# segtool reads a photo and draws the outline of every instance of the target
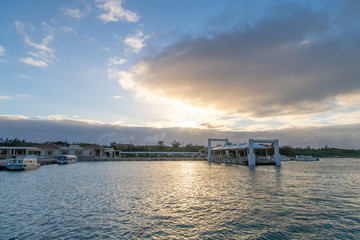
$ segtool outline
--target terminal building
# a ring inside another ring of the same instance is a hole
[[[106,153],[114,149],[106,149],[99,145],[95,144],[89,145],[84,147],[80,147],[80,145],[61,146],[54,144],[46,144],[42,146],[37,148],[38,147],[0,147],[0,158],[10,158],[14,156],[17,157],[24,157],[27,155],[37,155],[38,157],[49,158],[55,157],[61,155],[75,155],[79,157],[105,157],[109,154]]]

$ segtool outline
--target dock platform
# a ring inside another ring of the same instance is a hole
[[[223,163],[228,164],[241,165],[248,166],[248,159],[246,158],[237,159],[235,158],[213,158],[208,162],[213,163]],[[269,159],[257,158],[256,161],[256,165],[276,165],[276,163],[274,159]]]

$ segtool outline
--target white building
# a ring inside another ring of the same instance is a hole
[[[104,155],[104,148],[99,145],[95,144],[89,145],[85,147],[80,147],[80,145],[71,145],[68,147],[61,146],[54,144],[47,144],[41,147],[41,156],[48,156],[69,155],[75,155],[79,157],[83,156],[92,157],[103,157]]]
[[[69,147],[61,146],[54,144],[46,144],[39,148],[31,147],[0,147],[0,158],[10,158],[14,156],[19,157],[24,157],[27,155],[35,155],[43,157],[55,157],[59,155],[75,155],[79,157],[83,156],[86,157],[105,157],[104,148],[99,145],[95,144],[89,145],[85,147],[81,147],[78,145],[70,145]]]
[[[40,148],[30,147],[0,147],[0,158],[9,158],[13,156],[19,157],[17,156],[35,155],[41,155],[41,150]]]

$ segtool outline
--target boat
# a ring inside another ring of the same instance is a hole
[[[20,158],[15,158],[9,159],[8,164],[4,165],[7,170],[30,170],[39,168],[41,164],[38,163],[37,156],[35,155],[27,155],[26,157],[22,159]]]
[[[281,155],[281,161],[289,161],[292,159],[284,155]]]
[[[307,156],[301,155],[300,156],[296,155],[295,160],[296,161],[319,161],[319,158],[311,156]]]
[[[78,160],[77,156],[73,155],[60,155],[57,160],[57,164],[72,164],[77,162]]]

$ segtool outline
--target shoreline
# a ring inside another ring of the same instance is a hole
[[[130,161],[204,161],[208,162],[206,158],[179,157],[140,157],[118,158],[112,158],[90,157],[92,158],[86,157],[79,157],[78,162],[107,162]],[[57,159],[49,158],[45,158],[43,159],[41,158],[37,160],[42,166],[44,165],[48,165],[57,164]],[[247,165],[238,161],[232,161],[229,159],[224,159],[226,160],[218,161],[211,161],[211,163],[217,163],[221,164],[222,163],[228,164],[243,165]],[[5,170],[5,166],[8,162],[8,159],[0,159],[0,170]],[[360,157],[348,157],[339,156],[335,157],[320,157],[325,159],[330,158],[351,158],[360,159]],[[258,163],[258,165],[274,165],[271,163]]]
[[[77,162],[108,162],[129,161],[208,161],[204,158],[196,158],[176,157],[154,157],[150,158],[146,157],[142,157],[122,158],[88,158],[80,157]],[[52,159],[46,158],[48,159],[41,159],[41,158],[37,161],[42,165],[40,166],[47,165],[57,164],[57,159]],[[0,159],[0,170],[5,170],[5,166],[8,162],[8,159]]]

